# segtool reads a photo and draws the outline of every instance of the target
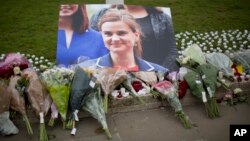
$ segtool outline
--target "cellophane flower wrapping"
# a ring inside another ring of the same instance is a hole
[[[146,104],[142,98],[141,96],[145,95],[149,93],[150,93],[150,87],[148,86],[139,79],[135,77],[132,73],[128,73],[127,76],[126,80],[121,83],[121,87],[123,87],[128,91],[130,95],[138,100],[139,100],[140,103],[145,104]],[[141,90],[141,93],[144,93],[142,94],[140,94],[140,93]]]
[[[139,79],[152,86],[153,85],[156,83],[157,83],[157,77],[155,72],[153,71],[138,71],[136,72],[131,72],[135,77]]]
[[[191,95],[192,95],[199,100],[203,102],[205,106],[205,110],[208,117],[212,117],[211,111],[207,102],[208,100],[206,93],[206,90],[204,89],[202,80],[199,74],[195,72],[191,71],[192,72],[188,72],[184,77],[184,78],[188,84],[190,91]]]
[[[98,85],[94,87],[96,88],[91,89],[87,92],[85,97],[84,98],[82,102],[82,108],[87,111],[96,119],[100,122],[103,128],[103,129],[106,133],[108,137],[108,138],[112,138],[111,134],[110,133],[106,119],[105,113],[103,105],[103,100],[101,94],[101,89],[100,85]]]
[[[0,104],[1,102],[0,109],[0,135],[6,136],[5,135],[17,134],[20,131],[17,128],[9,118],[9,109],[11,97],[11,95],[10,91],[8,87],[3,80],[0,79]]]
[[[201,49],[197,44],[193,44],[193,45],[185,49],[183,52],[184,57],[188,57],[192,60],[198,63],[199,65],[204,64],[206,63],[206,59],[204,55],[204,54]]]
[[[233,57],[232,58],[232,62],[233,60],[234,64],[241,65],[243,66],[244,71],[246,74],[250,74],[250,50],[244,50],[243,52],[235,53]]]
[[[33,131],[28,118],[27,115],[26,111],[24,95],[23,93],[19,93],[19,92],[16,88],[18,80],[22,79],[21,78],[21,76],[14,75],[10,77],[9,84],[9,88],[11,92],[11,100],[10,105],[11,109],[13,109],[15,111],[19,112],[22,116],[24,121],[27,128],[27,131],[29,135],[32,135],[33,133]]]
[[[163,80],[165,81],[161,81],[154,85],[153,87],[162,94],[162,98],[167,100],[170,105],[175,111],[176,115],[181,122],[185,128],[191,128],[191,124],[189,119],[185,114],[183,110],[182,106],[177,96],[177,90],[173,84],[169,81]]]
[[[208,63],[209,64],[210,64],[216,67],[219,71],[223,72],[223,76],[224,75],[228,78],[233,77],[233,69],[232,71],[231,67],[233,63],[229,57],[222,53],[209,53],[205,55],[206,59]]]
[[[22,74],[27,76],[29,80],[29,83],[26,89],[29,102],[30,103],[32,108],[35,112],[36,116],[40,118],[40,140],[45,141],[49,140],[48,139],[47,132],[45,126],[44,117],[46,116],[49,109],[52,101],[44,86],[39,78],[39,77],[36,71],[32,69],[28,68],[30,69],[25,69]]]
[[[66,128],[66,117],[68,108],[68,104],[70,95],[70,87],[71,83],[74,73],[74,71],[70,69],[64,68],[54,67],[56,68],[49,69],[42,73],[41,76],[44,83],[52,99],[62,118],[63,122],[63,127]]]
[[[2,59],[4,60],[0,60],[0,77],[3,78],[7,78],[7,79],[11,77],[11,76],[15,74],[14,73],[13,68],[15,67],[19,67],[21,71],[22,70],[25,69],[31,66],[31,65],[28,60],[28,59],[23,56],[23,55],[16,53],[8,53],[10,54],[6,54],[4,58]]]
[[[79,121],[78,115],[77,115],[81,106],[82,101],[87,92],[91,89],[90,83],[91,81],[91,79],[87,72],[81,68],[80,67],[76,69],[74,75],[71,85],[70,93],[70,120],[68,121],[67,128],[76,130],[75,126],[75,122],[78,121]],[[94,81],[93,83],[95,83]]]
[[[198,71],[200,72],[203,83],[207,93],[208,93],[208,103],[210,107],[211,113],[211,118],[219,117],[219,112],[217,104],[216,95],[215,96],[216,92],[217,78],[218,70],[217,68],[210,64],[203,64],[198,67]]]
[[[97,79],[97,80],[101,85],[102,88],[104,92],[104,109],[105,113],[107,113],[108,105],[108,95],[111,94],[112,91],[126,79],[127,73],[123,70],[117,70],[110,68],[101,68],[103,69],[98,69],[96,70],[94,75]]]

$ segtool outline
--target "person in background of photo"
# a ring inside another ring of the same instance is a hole
[[[141,59],[142,48],[141,41],[141,33],[140,26],[129,13],[123,10],[109,9],[100,19],[98,24],[98,28],[102,35],[104,40],[105,45],[110,52],[108,54],[97,59],[87,61],[78,65],[81,67],[85,67],[100,68],[111,67],[116,69],[120,69],[128,71],[155,71],[166,72],[169,70],[157,64],[149,62],[145,60]]]
[[[153,62],[161,65],[168,68],[169,70],[174,71],[178,70],[178,66],[176,62],[176,59],[178,56],[176,45],[174,32],[172,23],[172,19],[158,7],[148,7],[132,5],[111,5],[111,7],[109,8],[105,8],[92,15],[90,25],[93,29],[98,30],[97,25],[98,22],[101,16],[105,14],[105,13],[108,9],[113,8],[125,10],[129,12],[135,19],[137,23],[141,26],[141,29],[143,34],[142,39],[143,51],[142,58]]]
[[[57,47],[56,60],[57,65],[62,65],[66,67],[68,67],[73,64],[75,64],[81,60],[92,59],[97,58],[104,55],[108,53],[108,51],[105,47],[102,37],[100,33],[90,28],[89,27],[89,21],[85,5],[71,4],[60,5],[59,18],[59,23]]]

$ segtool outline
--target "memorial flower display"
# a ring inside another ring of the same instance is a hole
[[[26,110],[26,105],[24,95],[24,93],[19,93],[21,92],[17,90],[16,87],[18,85],[18,81],[21,82],[18,80],[22,79],[21,76],[17,76],[18,75],[14,76],[11,76],[9,84],[9,88],[11,92],[11,95],[10,108],[14,110],[15,111],[19,112],[22,116],[23,120],[25,123],[27,130],[27,131],[29,135],[33,135],[33,131],[28,118]]]
[[[49,92],[50,95],[55,105],[61,116],[63,123],[63,127],[66,128],[66,121],[68,108],[68,104],[70,95],[70,86],[74,73],[74,71],[66,68],[61,68],[55,67],[44,71],[41,75],[42,81],[44,82],[45,86]]]
[[[170,82],[165,80],[160,82],[159,82],[153,85],[154,88],[161,93],[161,97],[164,99],[168,99],[167,100],[170,105],[174,110],[178,119],[179,119],[185,128],[191,128],[191,124],[188,117],[186,116],[184,112],[181,104],[178,98],[176,92],[177,94],[177,90],[176,87]]]
[[[46,130],[45,126],[45,122],[44,118],[48,112],[51,104],[51,100],[50,97],[42,83],[36,71],[32,69],[25,69],[22,73],[23,76],[28,77],[26,78],[30,81],[29,82],[26,89],[28,100],[32,108],[35,112],[36,116],[40,118],[40,140],[43,141],[48,141],[47,131]]]
[[[69,110],[70,108],[70,117],[67,126],[68,128],[72,129],[72,134],[74,135],[76,131],[76,121],[79,121],[78,114],[79,111],[81,107],[82,102],[84,98],[91,90],[92,89],[90,85],[91,79],[85,71],[81,68],[77,68],[75,71],[71,84],[70,93]],[[94,83],[96,82],[91,82]]]
[[[102,128],[105,132],[109,139],[113,138],[112,137],[111,133],[110,133],[106,119],[105,110],[103,106],[104,105],[103,102],[104,99],[103,98],[101,95],[101,87],[98,83],[97,86],[96,86],[89,91],[84,98],[82,102],[82,109],[86,110],[87,111],[96,119],[101,123],[102,127]]]
[[[100,82],[103,92],[104,90],[104,100],[103,105],[104,103],[104,109],[105,113],[107,113],[108,107],[108,95],[121,83],[125,80],[126,76],[127,73],[123,70],[117,70],[109,68],[102,68],[104,69],[99,69],[95,71],[94,77],[95,75],[99,84]]]
[[[250,80],[250,61],[249,57],[250,43],[250,35],[248,30],[241,31],[237,30],[227,30],[206,32],[202,33],[195,31],[191,31],[181,32],[176,35],[179,57],[178,59],[179,65],[187,69],[181,80],[179,72],[169,72],[165,74],[160,72],[127,72],[120,70],[115,70],[108,68],[93,70],[85,68],[76,68],[72,69],[56,67],[53,63],[44,57],[28,54],[16,53],[0,54],[0,74],[1,80],[0,86],[1,92],[10,90],[9,93],[10,97],[1,93],[0,100],[2,103],[0,110],[0,115],[8,119],[8,110],[11,109],[20,112],[27,128],[28,134],[32,135],[33,131],[29,122],[26,110],[26,102],[23,95],[27,96],[30,104],[36,115],[40,117],[40,140],[48,140],[45,127],[44,120],[50,108],[51,118],[48,124],[52,126],[59,113],[62,117],[64,128],[66,127],[66,121],[69,116],[67,127],[71,128],[71,134],[75,136],[76,130],[76,121],[79,121],[78,113],[82,110],[88,111],[92,117],[96,118],[101,124],[108,137],[112,137],[109,131],[106,115],[108,108],[108,96],[111,94],[116,98],[111,100],[120,100],[132,97],[140,101],[140,104],[147,104],[142,98],[149,96],[160,97],[168,101],[169,105],[174,109],[176,115],[186,129],[192,126],[188,116],[186,115],[179,99],[184,99],[188,88],[190,93],[196,98],[203,102],[208,117],[213,118],[220,116],[216,91],[219,84],[225,87],[227,92],[221,99],[229,105],[235,105],[238,103],[246,102],[248,97],[244,89],[236,88],[232,88],[231,84],[235,83],[240,84]],[[15,129],[14,135],[19,131]],[[6,86],[1,82],[7,82]],[[53,103],[49,100],[52,99]]]

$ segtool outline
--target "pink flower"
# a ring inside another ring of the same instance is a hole
[[[161,93],[164,94],[168,94],[169,91],[170,93],[172,86],[173,88],[173,84],[170,82],[165,80],[160,82],[159,82],[152,86]]]

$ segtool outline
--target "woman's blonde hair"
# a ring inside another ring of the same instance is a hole
[[[127,12],[123,10],[114,9],[110,9],[105,12],[105,13],[100,19],[98,24],[98,28],[100,32],[101,30],[102,25],[106,22],[114,22],[121,21],[128,25],[132,31],[132,32],[136,32],[139,33],[139,38],[136,42],[134,48],[135,55],[138,57],[141,57],[142,55],[142,51],[141,38],[140,38],[142,34],[140,26],[135,20],[132,15],[131,15]]]

